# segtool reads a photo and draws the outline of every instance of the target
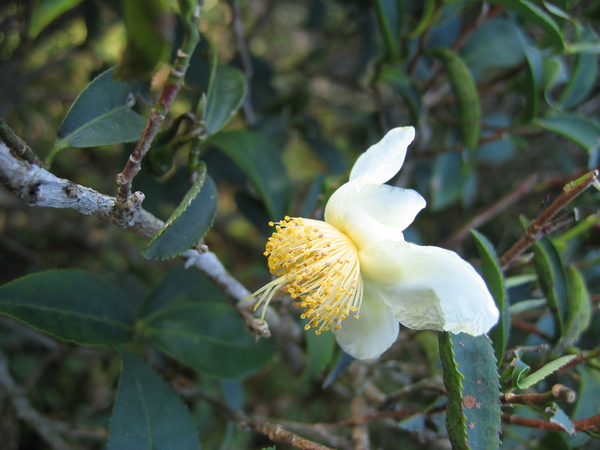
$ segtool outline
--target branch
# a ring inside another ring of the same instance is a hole
[[[130,156],[122,172],[118,174],[116,179],[119,186],[116,205],[126,223],[130,210],[140,208],[143,197],[139,201],[139,192],[132,195],[131,185],[134,178],[141,169],[141,163],[173,102],[184,83],[184,76],[189,66],[191,57],[196,46],[199,41],[199,32],[200,8],[198,4],[188,23],[184,24],[186,29],[184,40],[181,47],[178,51],[173,67],[157,102],[151,110],[149,120],[136,147]]]
[[[6,395],[13,405],[18,417],[26,423],[31,429],[36,431],[51,448],[57,450],[68,450],[70,447],[63,439],[57,429],[56,425],[58,425],[35,410],[25,395],[23,391],[16,383],[9,372],[6,360],[2,354],[0,354],[0,388]]]
[[[17,158],[4,143],[0,141],[0,181],[18,197],[31,206],[73,209],[85,215],[91,215],[110,222],[143,237],[152,239],[165,223],[140,207],[126,224],[117,210],[117,198],[102,194],[92,189],[58,177],[39,166]],[[189,250],[181,255],[185,262],[186,267],[194,267],[202,272],[205,276],[222,289],[233,302],[235,309],[244,319],[250,331],[257,337],[270,337],[268,324],[251,315],[252,303],[245,300],[252,294],[244,286],[227,271],[215,254],[209,251],[201,253],[196,250]],[[267,311],[266,319],[276,323],[278,315],[271,309]],[[142,193],[136,193],[143,197]]]
[[[560,424],[536,418],[529,418],[503,413],[502,416],[502,422],[526,427],[542,429],[549,431],[566,431]],[[600,428],[600,414],[584,419],[574,420],[572,422],[576,431],[580,432],[597,428]]]
[[[501,266],[505,269],[521,254],[547,233],[546,227],[558,212],[564,208],[580,194],[593,184],[597,183],[598,170],[593,170],[581,179],[566,186],[561,195],[543,212],[533,221],[530,224],[524,234],[500,259]]]

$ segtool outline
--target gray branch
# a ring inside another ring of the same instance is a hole
[[[115,197],[102,194],[92,189],[58,177],[39,166],[30,163],[13,155],[4,142],[0,141],[0,181],[18,197],[31,206],[73,209],[85,215],[91,215],[110,222],[143,237],[153,238],[165,223],[140,207],[144,195],[140,192],[133,194],[138,196],[139,206],[124,222],[117,210]],[[252,303],[245,300],[252,294],[243,285],[228,272],[214,253],[189,250],[181,255],[185,261],[185,267],[195,267],[222,289],[233,302],[236,309],[246,322],[249,329],[258,337],[266,337],[270,335],[268,326],[251,314]],[[268,323],[278,320],[276,314],[271,309],[266,316]]]

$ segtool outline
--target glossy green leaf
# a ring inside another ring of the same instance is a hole
[[[120,60],[115,74],[119,79],[130,80],[145,80],[150,78],[168,58],[171,52],[175,21],[168,0],[155,0],[151,2],[144,0],[123,0],[123,19],[127,36],[126,45]]]
[[[246,330],[244,322],[231,307],[221,302],[203,301],[170,304],[144,318],[140,327],[142,335],[164,352],[193,368],[221,378],[238,379],[251,375],[265,366],[275,352],[273,340],[265,339],[255,342],[251,334]]]
[[[503,363],[504,353],[508,342],[510,327],[509,304],[508,304],[503,274],[496,251],[490,241],[482,234],[474,230],[470,230],[475,240],[482,266],[483,276],[494,299],[500,313],[500,322],[490,331],[490,336],[492,340],[496,358],[499,366]]]
[[[600,125],[586,118],[570,114],[563,114],[543,118],[536,120],[535,123],[543,128],[561,135],[571,140],[585,149],[589,151],[600,147]]]
[[[211,227],[217,210],[217,189],[212,179],[207,173],[204,165],[196,180],[182,201],[172,214],[165,225],[142,252],[143,257],[149,259],[163,259],[176,257],[199,242]]]
[[[59,151],[65,148],[86,147],[100,146],[135,141],[140,137],[146,125],[146,119],[132,110],[140,85],[128,82],[122,82],[116,81],[113,75],[114,69],[109,69],[95,79],[82,91],[69,110],[60,128],[57,139],[48,158],[50,162]]]
[[[550,14],[545,11],[534,3],[527,0],[492,0],[491,3],[498,5],[517,12],[521,17],[534,23],[540,27],[546,34],[552,43],[560,49],[564,49],[564,44],[562,34],[558,26]]]
[[[467,41],[461,51],[461,55],[466,65],[471,69],[496,68],[504,68],[514,66],[522,62],[524,57],[524,49],[527,45],[523,31],[511,21],[503,19],[492,19],[487,22],[480,28],[476,29]]]
[[[534,243],[532,247],[534,255],[534,260],[541,288],[546,296],[549,308],[553,316],[557,338],[562,335],[567,308],[568,297],[566,280],[560,256],[551,241],[548,238],[544,237]]]
[[[26,323],[33,327],[62,339],[85,345],[114,345],[129,342],[132,338],[131,328],[134,321],[134,315],[130,308],[130,301],[119,288],[96,275],[78,270],[61,270],[36,273],[19,279],[0,287],[0,312]]]
[[[307,359],[303,374],[304,379],[309,380],[313,377],[321,372],[325,369],[332,359],[335,346],[335,339],[333,333],[323,333],[320,335],[310,332],[304,334],[306,340],[307,350]]]
[[[568,266],[566,269],[566,278],[568,297],[568,302],[562,339],[560,343],[560,348],[566,348],[576,343],[589,325],[591,320],[591,302],[583,276],[575,266]]]
[[[516,385],[521,389],[526,389],[532,386],[558,370],[565,365],[574,359],[577,355],[565,355],[544,365],[543,367],[530,374],[522,373],[523,376],[516,379]]]
[[[171,448],[185,450],[200,449],[197,429],[189,411],[179,396],[170,388],[166,382],[145,363],[127,352],[122,352],[122,370],[111,419],[107,450],[147,450]]]
[[[480,132],[481,109],[476,85],[469,69],[461,57],[450,49],[440,48],[431,52],[436,56],[440,58],[451,85],[455,97],[459,115],[460,125],[464,146],[469,149],[475,149],[478,144]]]
[[[499,436],[501,415],[499,397],[499,378],[490,338],[484,335],[475,337],[462,333],[457,335],[442,331],[439,335],[440,356],[442,363],[444,384],[448,393],[448,401],[446,409],[446,425],[453,449],[497,449],[500,444]]]
[[[597,66],[597,55],[585,53],[577,54],[574,68],[565,90],[564,90],[559,101],[559,106],[564,109],[572,109],[587,99],[597,82],[598,67]]]
[[[36,0],[34,4],[29,22],[28,34],[31,39],[35,39],[42,30],[61,15],[78,5],[83,0]]]
[[[399,39],[402,21],[403,5],[399,0],[376,0],[375,4],[377,12],[378,23],[384,40],[387,56],[389,60],[395,61],[399,55]]]
[[[272,220],[279,220],[287,214],[291,197],[291,183],[281,159],[281,155],[270,140],[265,135],[256,132],[235,130],[218,133],[210,137],[206,142],[218,148],[242,170],[256,189],[265,205]]]
[[[204,120],[205,120],[207,135],[209,136],[214,134],[221,130],[231,119],[241,106],[247,93],[247,86],[246,79],[243,73],[236,68],[229,66],[217,66],[208,91]]]

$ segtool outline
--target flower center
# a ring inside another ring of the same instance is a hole
[[[255,306],[256,310],[264,301],[263,318],[268,304],[277,290],[285,286],[285,290],[295,299],[294,306],[304,310],[300,317],[309,320],[304,329],[315,328],[316,335],[331,329],[338,330],[341,326],[341,322],[351,314],[357,319],[363,296],[363,288],[357,249],[347,236],[328,223],[311,219],[293,218],[286,216],[284,220],[269,225],[276,226],[276,230],[268,240],[265,253],[268,258],[269,271],[278,277],[251,296],[260,297]]]

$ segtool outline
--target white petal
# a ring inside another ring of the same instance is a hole
[[[369,284],[365,283],[363,301],[359,314],[359,318],[355,319],[350,316],[342,322],[342,327],[334,333],[339,344],[345,352],[358,359],[370,359],[378,357],[394,343],[399,331],[399,324],[383,301],[377,289],[373,289]]]
[[[379,240],[403,240],[403,232],[413,221],[418,212],[425,207],[426,203],[422,196],[413,190],[400,188],[387,185],[365,185],[361,190],[355,191],[353,183],[347,183],[338,189],[332,196],[326,206],[325,213],[325,221],[331,224],[350,237],[358,249],[364,248]]]
[[[408,145],[414,140],[415,132],[414,127],[399,127],[391,130],[376,144],[372,145],[369,149],[358,158],[353,167],[350,174],[350,181],[361,178],[364,182],[372,184],[381,184],[389,180],[399,171],[404,161]]]
[[[394,286],[389,286],[383,289],[383,299],[392,310],[397,319],[408,328],[445,330],[455,333],[464,332],[473,335],[479,335],[487,332],[498,322],[499,312],[484,281],[470,264],[459,257],[456,253],[436,247],[425,247],[412,244],[392,243],[386,247],[386,258],[390,258],[390,253],[395,253],[396,260],[392,269],[389,259],[385,269],[396,278]]]

